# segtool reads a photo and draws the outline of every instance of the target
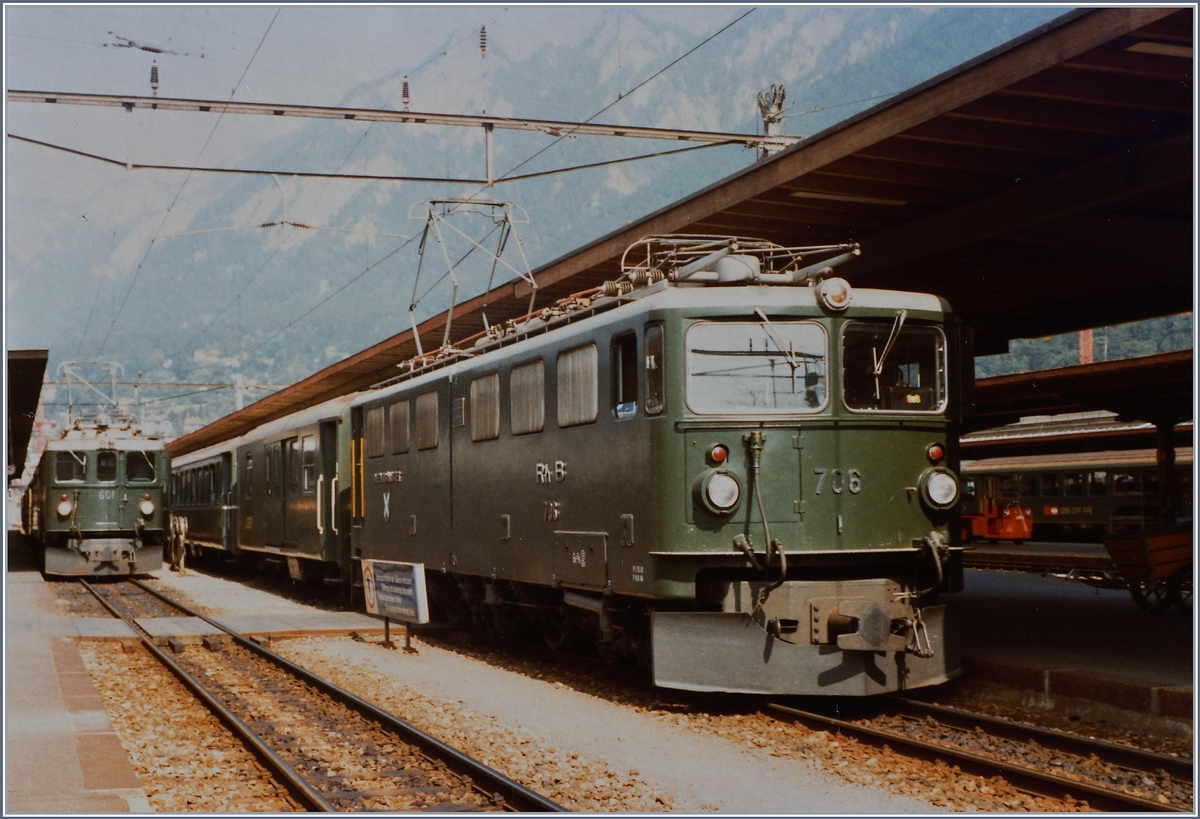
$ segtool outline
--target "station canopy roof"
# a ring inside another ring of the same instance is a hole
[[[7,354],[7,410],[8,452],[7,465],[9,482],[19,479],[24,471],[48,359],[48,350],[9,350]]]
[[[860,241],[863,255],[837,269],[854,286],[926,291],[943,296],[975,328],[979,354],[1004,351],[1007,339],[1053,334],[1188,311],[1193,303],[1193,9],[1136,7],[1077,10],[889,100],[534,270],[538,307],[616,277],[625,248],[650,233],[740,234],[794,246]],[[184,453],[244,432],[267,420],[395,376],[395,365],[417,354],[411,332],[401,333],[172,443],[171,450]],[[485,302],[492,323],[524,314],[529,306],[530,285],[519,279],[455,307],[453,324],[466,335],[482,328],[479,310]],[[445,313],[421,324],[422,338],[439,338]]]

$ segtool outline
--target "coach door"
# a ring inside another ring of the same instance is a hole
[[[266,498],[263,505],[265,540],[265,544],[271,546],[282,546],[284,537],[284,482],[282,452],[282,441],[264,446]]]
[[[319,548],[318,543],[316,501],[316,437],[312,434],[285,440],[283,444],[285,465],[284,494],[284,547],[297,549],[306,554],[316,554]]]
[[[319,428],[319,443],[317,455],[316,501],[317,517],[316,525],[323,559],[334,559],[338,554],[339,524],[337,518],[339,483],[337,452],[337,421],[322,421]]]

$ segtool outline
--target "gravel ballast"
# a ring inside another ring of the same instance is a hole
[[[534,679],[416,639],[416,656],[345,638],[308,638],[275,642],[272,649],[384,707],[435,736],[571,808],[596,811],[632,810],[731,811],[762,813],[894,813],[933,810],[945,792],[919,794],[933,789],[917,784],[911,795],[880,786],[889,771],[879,770],[879,782],[856,783],[817,767],[811,759],[780,756],[774,749],[747,744],[741,735],[723,739],[716,731],[693,731],[687,719],[664,718],[571,689],[560,683]],[[190,571],[185,577],[164,571],[158,584],[169,594],[182,593],[215,616],[293,615],[309,607],[217,578]],[[818,734],[815,742],[837,741]]]

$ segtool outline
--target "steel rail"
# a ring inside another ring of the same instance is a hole
[[[445,761],[474,783],[487,782],[487,789],[477,785],[488,796],[500,796],[505,808],[522,812],[567,812],[566,808],[450,746],[390,713],[258,644],[216,620],[191,609],[137,580],[130,580],[137,586],[190,616],[199,618],[230,635],[235,642],[354,709],[422,749],[428,756]]]
[[[1030,768],[907,736],[773,703],[767,703],[766,710],[782,716],[777,718],[814,723],[835,728],[843,733],[871,741],[882,741],[892,745],[901,745],[918,757],[929,759],[940,758],[953,760],[962,770],[984,776],[1001,775],[1014,786],[1022,790],[1051,798],[1062,799],[1066,796],[1086,797],[1089,806],[1101,811],[1192,812],[1187,809],[1126,794],[1096,785],[1064,778]]]
[[[85,580],[80,579],[80,583],[111,613],[128,625],[141,640],[150,653],[180,679],[206,706],[235,731],[250,748],[273,769],[278,776],[315,811],[326,812],[337,812],[337,808],[330,803],[284,760],[256,733],[212,694],[197,680],[157,646],[145,630],[132,620],[119,612]]]
[[[775,135],[771,136],[697,130],[660,128],[504,117],[484,115],[467,115],[289,104],[259,103],[177,98],[108,95],[26,90],[7,90],[7,102],[65,104],[148,109],[226,114],[236,114],[431,125],[480,127],[541,132],[555,137],[585,135],[702,142],[732,142],[754,147],[764,144],[789,145],[802,140],[799,136]]]
[[[990,735],[1023,741],[1033,736],[1041,747],[1086,757],[1093,753],[1106,762],[1137,771],[1151,773],[1162,770],[1175,779],[1192,783],[1194,779],[1194,760],[1166,755],[1127,745],[1078,735],[935,704],[899,695],[886,695],[887,701],[915,716],[933,715],[940,723],[967,730],[982,726]]]

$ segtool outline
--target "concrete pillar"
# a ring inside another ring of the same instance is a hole
[[[1158,495],[1159,521],[1164,524],[1176,522],[1177,514],[1179,508],[1177,483],[1175,469],[1175,453],[1174,430],[1176,419],[1172,416],[1161,416],[1155,420],[1157,439]]]

